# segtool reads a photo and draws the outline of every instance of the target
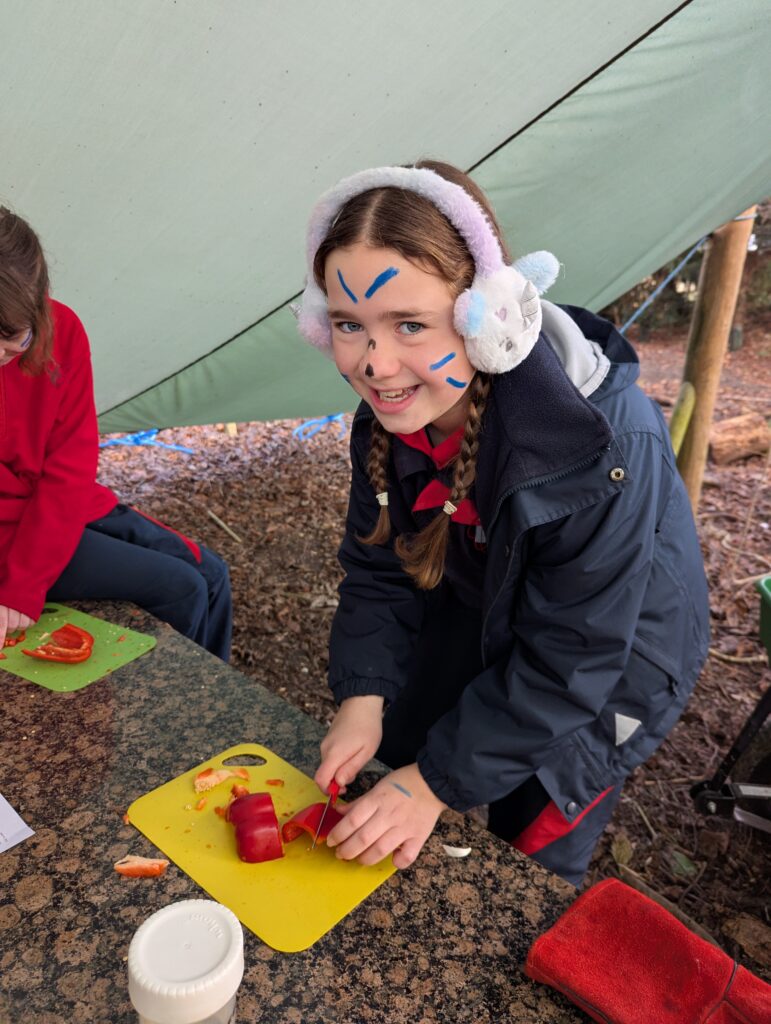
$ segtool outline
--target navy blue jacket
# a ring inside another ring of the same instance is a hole
[[[579,394],[543,332],[529,357],[514,370],[494,378],[484,415],[478,456],[475,500],[488,543],[483,596],[482,673],[470,680],[456,706],[433,725],[417,761],[424,779],[440,799],[458,811],[502,798],[534,773],[569,821],[606,789],[619,782],[657,747],[681,713],[707,654],[708,600],[702,560],[688,498],[677,471],[667,429],[659,408],[636,385],[640,365],[632,348],[611,324],[582,309],[564,307],[586,337],[601,345],[612,366],[589,400]],[[355,695],[378,694],[392,702],[407,678],[421,630],[425,597],[404,573],[391,546],[364,546],[355,537],[372,531],[379,509],[365,470],[373,412],[363,403],[355,417],[351,436],[352,482],[346,533],[338,556],[345,571],[330,641],[330,684],[338,702]],[[396,532],[414,532],[414,520],[397,486],[389,487],[389,509]]]

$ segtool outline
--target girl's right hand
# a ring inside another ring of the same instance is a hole
[[[316,784],[326,793],[333,778],[343,788],[354,780],[359,771],[374,755],[380,745],[382,737],[382,720],[384,700],[381,696],[358,696],[344,700],[320,746],[321,752],[321,763],[315,775]]]

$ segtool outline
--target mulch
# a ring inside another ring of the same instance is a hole
[[[339,422],[305,440],[294,433],[299,421],[239,424],[233,437],[224,424],[163,430],[158,440],[190,446],[192,455],[157,447],[110,447],[102,450],[99,478],[122,498],[216,549],[229,563],[235,602],[233,665],[321,722],[330,722],[335,708],[326,687],[327,643],[340,575],[336,554],[346,509],[349,469],[347,443]],[[678,907],[751,970],[771,981],[771,838],[741,824],[698,816],[688,793],[692,783],[710,776],[771,679],[758,633],[759,600],[750,578],[771,570],[771,476],[766,458],[755,457],[729,466],[707,466],[698,523],[711,594],[713,650],[735,661],[711,655],[685,714],[658,752],[628,780],[613,819],[595,854],[587,882],[616,874],[651,887]],[[743,348],[726,356],[715,419],[752,411],[771,416],[771,314],[746,324]],[[669,411],[678,393],[686,342],[685,331],[658,331],[639,350],[643,387]],[[236,540],[210,517],[217,515],[240,539]]]

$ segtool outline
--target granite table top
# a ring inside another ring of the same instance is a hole
[[[0,791],[36,834],[0,855],[0,1024],[122,1024],[137,1020],[127,994],[126,957],[133,932],[149,915],[172,901],[208,895],[173,863],[159,880],[127,880],[114,873],[113,863],[127,852],[156,857],[156,848],[121,817],[132,800],[227,747],[244,742],[262,743],[311,776],[316,769],[322,727],[298,710],[143,612],[123,604],[82,608],[158,638],[156,649],[81,691],[59,694],[0,671]],[[447,811],[413,867],[397,873],[306,952],[276,953],[245,928],[245,976],[238,995],[237,1021],[258,1024],[465,1024],[570,1024],[588,1019],[562,997],[525,977],[522,968],[529,945],[574,901],[575,889],[493,837],[471,819]],[[463,860],[445,856],[441,843],[470,846],[472,854]]]

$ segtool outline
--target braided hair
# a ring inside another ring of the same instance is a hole
[[[434,589],[443,577],[450,526],[450,516],[441,511],[422,531],[409,537],[399,536],[395,543],[395,549],[405,571],[420,589]],[[482,419],[490,388],[490,381],[487,375],[478,372],[473,379],[468,392],[469,400],[463,436],[454,467],[453,480],[449,500],[456,508],[468,495],[476,477],[476,463]],[[369,479],[377,495],[387,489],[387,467],[390,448],[390,436],[378,421],[374,419],[368,466]],[[373,532],[365,538],[360,538],[365,544],[385,544],[390,537],[391,527],[387,505],[381,505],[379,517]]]

